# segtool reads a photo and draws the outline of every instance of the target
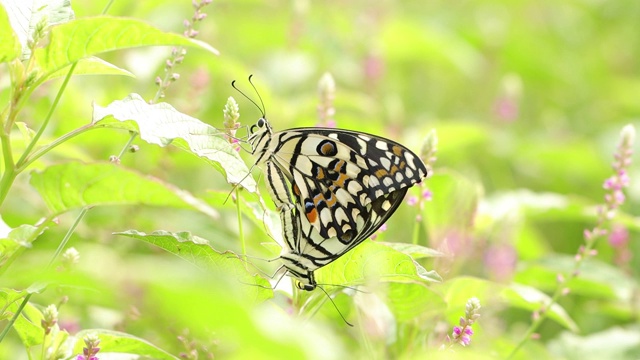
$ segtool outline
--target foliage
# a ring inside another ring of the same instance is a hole
[[[403,2],[217,1],[175,2],[162,0],[105,4],[36,0],[32,2],[0,1],[0,85],[2,166],[0,176],[0,358],[105,359],[118,353],[152,359],[242,358],[508,358],[637,358],[640,354],[639,308],[640,168],[631,161],[640,112],[637,21],[640,7],[636,2]],[[264,180],[242,141],[261,112],[229,86],[235,78],[239,89],[264,106],[275,131],[300,126],[334,126],[387,136],[421,153],[433,175],[416,187],[382,232],[316,273],[320,289],[299,292],[278,270],[280,222],[264,188]],[[260,99],[244,79],[251,73]]]

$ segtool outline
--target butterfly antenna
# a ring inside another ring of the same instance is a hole
[[[235,84],[236,80],[233,80],[231,84],[232,87],[247,99],[257,107],[263,115],[263,117],[266,116],[265,113],[264,109],[259,106],[256,102],[249,97],[237,87],[236,86]],[[261,101],[262,103],[262,99],[260,99]],[[248,77],[251,78],[251,77],[252,76]],[[253,87],[253,82],[252,85]],[[255,85],[254,88],[255,90]]]
[[[266,117],[266,109],[263,100],[260,95],[255,85],[252,81],[253,74],[251,74],[248,78],[249,83],[250,83],[258,97],[262,106],[262,112],[263,118]]]
[[[320,286],[316,287],[320,289],[321,289],[324,294],[325,294],[336,310],[344,322],[348,325],[352,327],[354,327],[354,325],[348,322],[344,316],[335,303],[324,288]]]

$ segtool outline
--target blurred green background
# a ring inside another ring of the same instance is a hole
[[[335,298],[339,307],[365,324],[349,330],[330,304],[303,325],[285,320],[286,296],[260,305],[237,303],[214,276],[199,274],[185,262],[132,239],[111,235],[126,229],[188,231],[209,240],[216,249],[239,251],[235,204],[220,201],[232,189],[218,172],[193,156],[171,147],[161,148],[136,140],[142,151],[123,157],[122,165],[160,178],[207,200],[222,214],[217,222],[193,211],[142,207],[92,208],[71,241],[81,254],[80,273],[70,289],[46,292],[35,301],[45,305],[70,296],[60,315],[80,328],[114,328],[133,333],[177,354],[184,346],[175,338],[186,328],[176,317],[191,325],[192,336],[208,346],[216,357],[337,358],[344,356],[381,358],[439,356],[437,334],[450,332],[443,320],[454,326],[469,296],[479,296],[485,309],[470,349],[474,356],[505,356],[530,322],[530,313],[477,294],[466,277],[476,277],[496,284],[523,283],[551,293],[555,287],[555,275],[583,242],[583,229],[595,226],[594,205],[603,202],[603,181],[612,174],[611,165],[622,127],[630,123],[640,130],[640,1],[304,1],[239,1],[215,1],[204,10],[209,16],[197,24],[198,38],[220,50],[220,57],[191,48],[177,70],[181,78],[168,89],[165,101],[183,112],[221,129],[223,107],[230,95],[239,100],[242,125],[252,125],[261,112],[229,86],[233,79],[251,97],[255,96],[246,79],[250,73],[266,106],[266,114],[275,130],[317,125],[318,81],[328,71],[336,81],[335,120],[338,127],[372,133],[395,139],[418,153],[429,130],[438,132],[438,150],[433,179],[425,183],[433,192],[433,201],[424,203],[420,245],[451,251],[452,257],[423,263],[446,279],[440,290],[449,304],[445,319],[433,314],[422,324],[412,324],[423,337],[402,334],[403,325],[377,333],[364,315],[353,315],[365,306],[346,296]],[[631,184],[616,227],[627,230],[629,259],[619,263],[619,251],[604,241],[598,243],[598,261],[579,293],[562,299],[561,304],[577,324],[582,336],[607,334],[608,345],[620,339],[635,339],[620,358],[640,354],[638,321],[640,230],[640,160],[629,169]],[[46,135],[50,140],[91,121],[91,102],[104,105],[135,92],[150,100],[156,92],[155,77],[161,74],[170,49],[159,47],[112,52],[100,57],[134,73],[137,78],[82,76],[73,77]],[[120,151],[130,136],[126,133],[99,129],[72,140],[34,165],[39,169],[69,158],[85,161],[104,160]],[[194,15],[189,1],[115,1],[107,14],[143,19],[163,30],[182,33],[184,20]],[[587,341],[549,320],[540,328],[541,342],[530,342],[520,355],[565,358],[602,355],[585,349]],[[26,286],[33,275],[22,276],[43,266],[76,216],[70,213],[59,218],[60,226],[46,232],[7,274],[9,286]],[[3,208],[3,220],[12,226],[35,222],[48,211],[22,175]],[[20,120],[37,129],[61,82],[49,82],[35,94]],[[411,242],[411,235],[398,230],[415,226],[416,208],[404,207],[391,219],[383,241]],[[274,257],[260,243],[269,241],[258,223],[244,220],[250,255],[265,258]],[[104,2],[74,2],[76,18],[100,15]],[[271,272],[275,266],[256,259],[256,265]],[[612,288],[586,291],[595,284]]]

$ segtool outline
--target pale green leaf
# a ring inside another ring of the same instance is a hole
[[[73,75],[119,75],[131,77],[135,77],[135,75],[124,69],[120,68],[97,57],[89,57],[78,60],[77,65],[74,69]],[[69,70],[68,66],[49,74],[46,78],[39,79],[41,81],[45,81],[66,76]]]
[[[37,60],[44,77],[83,58],[105,52],[110,51],[135,47],[163,45],[198,47],[217,54],[217,50],[202,42],[175,34],[164,32],[142,21],[134,19],[105,16],[98,16],[73,20],[67,23],[52,27],[49,42],[46,47],[37,49],[34,55]]]
[[[149,176],[145,176],[133,171],[111,163],[102,163],[86,164],[72,162],[49,167],[42,171],[31,173],[31,184],[40,194],[53,214],[58,214],[80,207],[103,205],[145,205],[195,209],[215,218],[219,217],[217,211],[187,192]]]
[[[414,259],[428,258],[435,257],[442,257],[446,255],[437,250],[426,247],[419,245],[411,244],[407,243],[389,242],[377,242],[384,245],[385,245],[410,256]]]
[[[30,303],[27,303],[13,325],[13,329],[18,335],[25,347],[29,347],[41,344],[43,341],[44,336],[44,331],[41,325],[41,321],[43,317],[42,313],[35,306]],[[18,309],[21,301],[12,303],[8,308],[10,312],[15,313]]]
[[[247,263],[243,261],[235,254],[229,251],[219,252],[212,247],[207,240],[193,235],[188,232],[173,233],[164,231],[156,231],[150,234],[131,230],[123,232],[119,232],[115,234],[134,238],[157,246],[205,270],[232,277],[241,283],[247,285],[243,287],[246,297],[258,301],[266,300],[274,295],[269,283],[262,277],[256,274],[251,274],[247,267]]]
[[[73,19],[75,15],[72,9],[70,0],[21,0],[19,1],[7,1],[3,2],[7,7],[7,11],[10,15],[12,25],[19,39],[22,46],[22,59],[25,60],[29,58],[31,54],[31,50],[28,45],[28,41],[33,39],[38,24],[42,22],[41,27],[46,28],[50,26],[67,22]]]
[[[11,25],[9,17],[5,8],[4,2],[2,2],[2,6],[0,6],[0,40],[0,63],[8,62],[15,59],[19,56],[21,49],[20,42],[18,37]]]
[[[100,340],[99,346],[100,350],[99,355],[110,353],[133,354],[139,356],[143,356],[155,359],[159,359],[178,360],[179,358],[174,356],[162,349],[144,339],[125,333],[111,330],[101,329],[89,329],[80,331],[75,335],[76,341],[73,350],[73,355],[83,355],[83,349],[86,345],[82,339],[86,336],[90,334],[96,335]]]
[[[96,125],[105,127],[118,128],[139,132],[141,138],[149,143],[161,146],[165,146],[171,143],[202,158],[226,176],[227,181],[231,184],[239,184],[251,192],[256,192],[256,184],[246,165],[237,152],[221,135],[219,131],[209,125],[178,111],[167,103],[149,104],[137,94],[132,94],[123,100],[115,101],[105,107],[94,104],[93,121]]]
[[[12,229],[11,229],[6,237],[0,237],[0,274],[4,273],[13,261],[17,259],[24,250],[31,247],[31,243],[42,233],[43,229],[42,228],[38,234],[38,228],[31,225],[24,224]]]
[[[387,298],[387,304],[397,320],[401,322],[412,321],[420,317],[427,318],[442,313],[446,308],[446,304],[442,296],[434,289],[421,284],[407,283],[389,283]]]
[[[533,287],[517,284],[511,284],[509,287],[504,289],[501,293],[503,297],[511,306],[531,311],[536,311],[540,309],[541,305],[550,303],[550,297],[546,294]],[[549,318],[555,321],[559,324],[569,329],[574,332],[578,332],[579,328],[566,311],[565,309],[556,303],[554,303],[551,307],[546,310]]]
[[[428,271],[409,256],[382,244],[367,240],[333,262],[317,271],[316,282],[324,284],[334,284],[351,285],[364,284],[369,280],[388,282],[398,282],[421,283],[438,282],[443,279],[434,271]]]

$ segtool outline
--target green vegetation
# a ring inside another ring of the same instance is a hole
[[[640,3],[627,0],[613,2],[581,1],[542,2],[360,1],[205,1],[73,2],[39,1],[0,5],[0,144],[0,359],[107,359],[112,353],[131,354],[144,359],[207,359],[480,358],[637,359],[640,355],[640,161],[631,162],[640,115]],[[260,105],[259,97],[246,79],[250,74],[275,131],[326,124],[392,138],[420,154],[432,170],[429,179],[410,190],[405,203],[374,237],[315,273],[320,289],[299,292],[279,270],[280,221],[246,142],[247,130],[262,112],[230,86],[231,82]]]

